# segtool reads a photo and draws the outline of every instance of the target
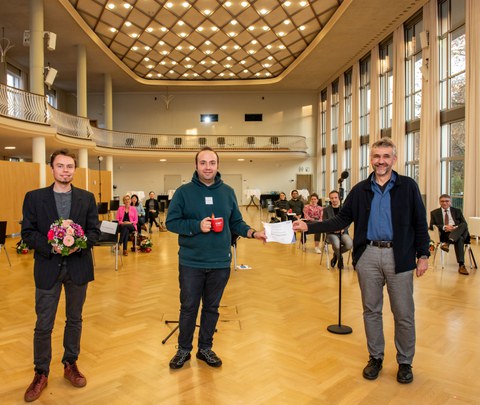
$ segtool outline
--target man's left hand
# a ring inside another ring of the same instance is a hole
[[[416,272],[416,276],[419,277],[423,276],[427,270],[428,268],[428,258],[426,259],[419,258],[417,261]]]

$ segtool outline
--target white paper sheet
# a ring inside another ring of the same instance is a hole
[[[263,223],[264,228],[267,239],[267,242],[275,242],[285,244],[290,244],[295,243],[295,234],[292,227],[292,221],[283,221],[285,222],[271,223]]]

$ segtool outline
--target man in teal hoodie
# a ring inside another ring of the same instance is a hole
[[[211,367],[221,367],[222,361],[212,350],[213,336],[219,316],[218,309],[224,290],[230,275],[232,234],[266,241],[265,231],[257,231],[245,223],[240,212],[234,190],[223,182],[218,171],[219,158],[217,153],[209,147],[204,147],[195,156],[196,170],[190,183],[183,185],[176,190],[169,206],[166,224],[168,230],[178,234],[179,252],[180,313],[179,326],[178,351],[169,363],[171,369],[180,369],[191,356],[193,338],[200,301],[202,300],[202,306],[197,358],[206,362]],[[223,218],[223,229],[215,231],[212,226],[213,218]]]

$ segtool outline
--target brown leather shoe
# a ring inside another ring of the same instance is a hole
[[[34,379],[30,385],[27,389],[24,396],[24,400],[27,402],[31,402],[37,400],[40,396],[43,390],[48,384],[48,379],[47,375],[35,373]]]
[[[123,252],[123,256],[128,256],[128,250],[124,249]]]
[[[465,266],[466,265],[459,265],[459,267],[458,272],[463,275],[469,275],[469,273]]]
[[[442,250],[448,253],[449,251],[449,244],[444,242],[445,243],[442,243],[440,247],[441,249]]]
[[[65,364],[64,373],[64,378],[70,381],[73,386],[79,388],[83,387],[85,386],[87,382],[85,377],[78,369],[76,362],[70,365],[67,361]]]

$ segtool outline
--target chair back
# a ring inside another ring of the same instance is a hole
[[[109,207],[110,211],[118,211],[119,207],[119,200],[110,200]]]
[[[119,227],[117,222],[109,221],[101,221],[100,228],[100,236],[97,244],[106,244],[110,243],[114,244],[117,242],[118,238]]]
[[[0,221],[0,245],[4,245],[6,240],[6,235],[7,221]]]
[[[100,202],[98,203],[97,204],[98,214],[102,215],[103,214],[107,214],[108,212],[108,203],[106,202]]]

